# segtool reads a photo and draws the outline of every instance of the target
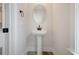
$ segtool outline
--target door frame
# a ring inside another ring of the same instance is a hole
[[[3,43],[3,55],[15,55],[16,54],[16,51],[15,51],[15,37],[16,37],[15,28],[17,26],[15,24],[17,17],[16,15],[17,15],[17,4],[16,3],[3,3],[3,8],[2,9],[3,9],[3,17],[2,17],[3,18],[3,28],[8,27],[9,31],[8,34],[7,33],[3,33],[3,38],[4,40],[3,41],[4,43]],[[6,40],[6,35],[8,35],[8,39]],[[6,17],[7,15],[10,15],[8,16],[8,19],[6,19]],[[9,25],[6,25],[7,23],[9,23]],[[6,12],[6,9],[7,9],[8,12]],[[8,22],[5,21],[7,20]],[[4,44],[7,43],[7,44]],[[5,8],[7,8],[5,9]],[[7,47],[8,46],[8,47]]]
[[[11,43],[10,42],[12,34],[11,36],[11,29],[12,31],[11,27],[12,29],[11,24],[12,20],[11,19],[11,8],[10,3],[2,3],[2,36],[3,42],[2,55],[9,55],[10,53],[10,47]],[[7,33],[3,33],[3,28],[8,28],[9,32]],[[7,17],[7,15],[8,15],[8,16]]]
[[[5,28],[5,5],[6,4],[2,3],[2,38],[3,42],[2,51],[2,55],[6,55],[5,50],[6,52],[5,45],[5,34],[3,32],[3,28]]]
[[[75,3],[75,53],[79,54],[79,3]]]

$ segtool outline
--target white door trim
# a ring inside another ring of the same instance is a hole
[[[2,30],[5,26],[5,4],[3,2],[2,7]],[[2,37],[3,43],[2,51],[2,55],[3,55],[7,54],[5,52],[5,35],[6,34],[2,33]]]
[[[75,6],[75,53],[79,54],[79,3],[76,3]]]
[[[3,3],[2,6],[2,29],[8,27],[7,28],[9,29],[9,32],[7,33],[2,33],[3,39],[3,47],[2,51],[3,53],[2,54],[4,55],[8,55],[9,54],[10,42],[9,44],[11,37],[10,38],[11,34],[10,36],[11,30],[12,27],[11,26],[10,20],[11,22],[11,8],[9,3]],[[8,15],[8,16],[7,17],[7,15]],[[3,31],[4,30],[2,30],[2,31]]]

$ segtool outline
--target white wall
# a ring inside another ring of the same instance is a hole
[[[2,31],[0,29],[0,47],[1,49],[3,44],[2,37]]]
[[[2,7],[0,5],[0,30],[2,27]]]
[[[2,5],[0,5],[0,22],[1,24],[2,16]]]
[[[53,46],[52,46],[54,49],[55,54],[59,54],[60,55],[60,54],[68,54],[67,50],[68,48],[71,48],[70,46],[72,45],[73,46],[75,44],[73,43],[74,42],[74,32],[73,31],[74,31],[74,23],[73,22],[74,22],[74,5],[73,4],[53,4],[52,6],[53,6],[53,9],[52,10],[54,11],[52,13],[53,14],[53,18],[52,18],[52,28],[53,30],[52,30],[52,36],[53,36],[52,41],[53,44],[52,44]],[[70,44],[72,44],[70,45]],[[72,41],[72,42],[71,41]],[[72,48],[73,48],[73,47]]]
[[[0,10],[0,24],[2,19],[2,17],[1,19],[2,15],[2,12]]]
[[[26,45],[27,41],[27,36],[28,36],[30,31],[29,31],[28,27],[29,29],[28,23],[29,25],[29,20],[27,19],[28,15],[27,11],[28,7],[27,9],[27,4],[11,4],[10,9],[11,7],[11,18],[10,22],[11,20],[10,25],[11,23],[10,28],[11,31],[10,36],[10,45],[9,46],[10,50],[9,48],[10,52],[9,50],[10,54],[12,54],[21,55],[22,53],[22,55],[26,53],[26,47],[27,49]],[[21,17],[19,11],[19,10],[23,10],[24,14],[24,17]]]
[[[69,26],[70,30],[70,48],[69,48],[73,53],[75,50],[75,4],[71,3],[73,4],[70,4],[70,28]]]
[[[16,45],[15,50],[16,48],[16,54],[25,54],[26,52],[27,46],[26,48],[27,42],[27,36],[28,36],[30,31],[29,30],[29,19],[27,18],[28,16],[27,9],[28,11],[27,4],[17,4],[17,13],[16,26],[16,40],[15,45],[16,43],[15,47]],[[19,11],[19,10],[23,10],[24,14],[24,17],[21,17]]]

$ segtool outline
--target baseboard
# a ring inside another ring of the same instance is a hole
[[[70,49],[68,49],[66,50],[70,52],[70,53],[74,55],[78,55],[78,54]]]
[[[54,49],[48,50],[50,49],[47,49],[42,51],[48,51],[53,52],[54,55],[64,55],[66,54],[61,52],[61,54],[59,53]],[[63,52],[67,52],[66,56],[67,55],[78,55],[78,54],[69,49],[65,49],[67,50]],[[24,54],[25,55],[27,55],[27,52],[30,51],[35,51],[37,50],[33,50],[29,49],[31,50],[26,50]]]
[[[27,52],[30,51],[37,51],[33,49],[34,50],[28,49],[30,50],[26,50],[24,53],[24,55],[27,55]]]
[[[31,50],[26,50],[24,54],[25,55],[27,55],[27,52],[30,51],[37,51],[34,49],[29,49]],[[53,52],[51,50],[44,50],[42,51],[46,51]]]

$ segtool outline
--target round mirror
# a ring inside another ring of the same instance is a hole
[[[35,22],[39,25],[43,22],[44,22],[46,15],[46,11],[43,5],[39,5],[35,6],[35,7],[33,11],[33,18]]]

